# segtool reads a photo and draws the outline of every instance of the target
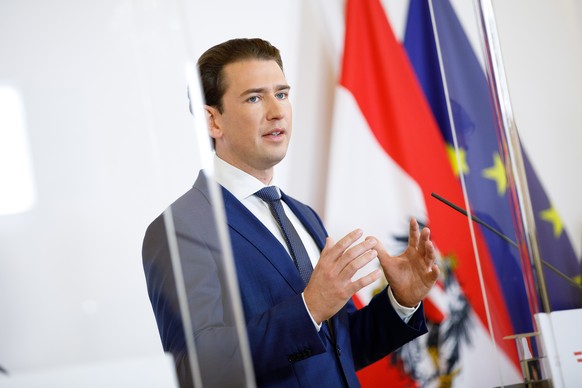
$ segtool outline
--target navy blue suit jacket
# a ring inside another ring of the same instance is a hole
[[[227,190],[223,188],[222,192],[248,337],[257,384],[261,386],[295,387],[306,386],[328,387],[359,386],[355,371],[381,358],[409,341],[426,332],[423,308],[419,308],[407,325],[402,321],[392,307],[385,290],[374,297],[367,307],[358,311],[350,300],[330,321],[331,331],[324,327],[319,333],[314,327],[301,296],[304,289],[303,281],[284,247],[254,215]],[[222,253],[216,234],[211,202],[209,198],[206,179],[201,172],[192,189],[172,204],[171,208],[188,298],[188,302],[197,349],[204,355],[200,365],[205,385],[225,386],[236,377],[224,372],[240,370],[240,359],[231,355],[239,350],[233,327],[234,321],[231,310],[223,307],[228,304],[227,291],[228,283],[224,277]],[[161,215],[148,228],[144,241],[143,258],[148,290],[165,350],[173,353],[176,359],[178,374],[183,386],[191,384],[186,358],[182,320],[179,313],[164,221]],[[282,193],[282,197],[311,235],[321,250],[327,234],[319,216],[311,208]],[[212,373],[219,367],[222,373]]]

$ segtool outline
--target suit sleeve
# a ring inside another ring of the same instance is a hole
[[[402,320],[392,306],[386,288],[373,297],[367,306],[357,311],[351,302],[348,309],[352,353],[355,367],[358,370],[375,362],[397,349],[406,343],[427,332],[424,316],[424,311],[422,303],[407,324]]]

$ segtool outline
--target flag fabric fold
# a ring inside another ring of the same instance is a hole
[[[423,386],[453,382],[459,386],[493,386],[521,381],[515,344],[502,338],[515,332],[512,312],[506,303],[504,289],[489,248],[486,234],[477,227],[471,236],[469,220],[431,197],[432,191],[460,205],[465,203],[460,183],[450,162],[450,149],[435,117],[424,91],[404,48],[395,38],[383,8],[379,0],[348,0],[346,4],[345,37],[340,79],[336,94],[325,217],[332,236],[342,236],[355,224],[366,232],[381,239],[393,255],[405,248],[408,222],[412,216],[431,228],[432,238],[441,256],[441,267],[444,276],[425,303],[427,314],[432,326],[431,332],[417,343],[406,345],[397,354],[361,371],[359,376],[364,386],[377,386],[390,378],[391,385],[411,386],[411,380]],[[357,294],[364,305],[374,292],[382,288],[382,284],[376,284]],[[427,34],[432,31],[432,25],[423,23],[417,26]],[[460,113],[460,117],[470,123],[471,115]]]

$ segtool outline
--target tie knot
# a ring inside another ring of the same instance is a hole
[[[281,196],[279,192],[275,186],[267,186],[258,191],[253,195],[255,195],[265,201],[270,202],[276,201],[281,199]]]

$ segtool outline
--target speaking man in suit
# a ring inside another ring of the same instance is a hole
[[[227,283],[224,277],[222,251],[217,237],[208,185],[217,182],[221,188],[256,382],[260,386],[296,387],[305,386],[323,387],[360,386],[355,371],[372,363],[411,340],[426,332],[422,301],[436,281],[439,271],[435,263],[436,253],[426,228],[421,232],[415,220],[411,220],[408,248],[400,256],[390,256],[379,240],[356,229],[336,242],[330,238],[315,211],[282,192],[274,183],[274,167],[285,157],[292,132],[292,113],[287,83],[278,49],[262,39],[234,39],[210,48],[198,60],[205,99],[209,131],[215,147],[215,174],[211,179],[201,172],[193,187],[170,207],[173,220],[170,229],[161,215],[149,226],[144,240],[143,258],[148,290],[165,350],[173,353],[182,386],[191,386],[192,378],[188,367],[184,330],[194,335],[204,385],[226,386],[237,383],[235,371],[241,360],[233,356],[239,345],[234,336],[232,312],[224,308]],[[192,322],[186,328],[179,312],[170,255],[171,245],[168,231],[175,234]],[[350,299],[355,293],[383,275],[387,277],[389,287],[377,294],[365,308],[357,311]],[[356,280],[355,272],[377,257],[382,267]]]

